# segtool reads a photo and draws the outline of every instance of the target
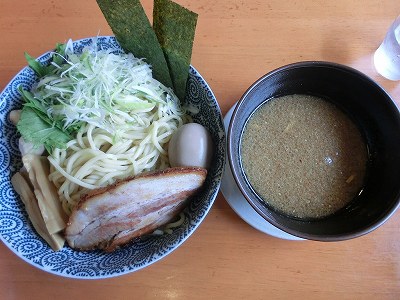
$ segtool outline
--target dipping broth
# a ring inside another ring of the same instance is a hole
[[[297,94],[276,98],[266,102],[259,107],[249,119],[242,134],[240,146],[242,165],[246,176],[255,191],[268,205],[284,214],[298,218],[320,218],[331,214],[346,206],[362,190],[367,164],[367,147],[359,130],[348,116],[331,103],[318,97]]]

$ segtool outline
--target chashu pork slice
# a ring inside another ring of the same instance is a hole
[[[204,183],[207,172],[204,168],[179,167],[144,174],[117,182],[110,186],[94,190],[83,197],[70,216],[65,232],[65,236],[68,243],[72,248],[83,250],[102,249],[109,252],[114,250],[119,246],[128,242],[134,238],[153,231],[157,228],[171,221],[184,207],[187,199],[198,191]]]

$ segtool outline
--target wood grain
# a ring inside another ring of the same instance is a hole
[[[324,243],[307,241],[295,242],[280,240],[266,235],[252,228],[239,218],[220,194],[208,216],[198,229],[182,246],[162,260],[140,271],[116,278],[86,281],[63,278],[38,270],[14,255],[4,244],[0,244],[0,299],[246,299],[400,299],[400,216],[398,211],[385,225],[368,235],[349,241],[333,243]],[[213,90],[224,114],[240,97],[249,85],[268,71],[288,63],[304,60],[326,60],[350,65],[362,71],[382,85],[400,105],[400,83],[386,80],[377,74],[372,63],[372,54],[383,38],[386,30],[399,12],[398,1],[340,1],[224,0],[176,0],[181,4],[199,14],[192,63],[205,78]],[[0,91],[25,64],[24,50],[36,57],[54,47],[55,43],[97,35],[107,35],[111,32],[95,1],[28,0],[22,1],[0,0]],[[151,14],[152,0],[142,1],[147,13]]]

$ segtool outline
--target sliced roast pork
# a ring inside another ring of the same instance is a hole
[[[204,183],[207,171],[202,168],[184,167],[186,168],[171,168],[146,174],[120,181],[110,186],[92,191],[83,197],[70,216],[65,232],[65,236],[68,243],[72,248],[87,250],[99,248],[108,251],[112,251],[136,237],[153,231],[157,228],[171,221],[184,207],[187,199],[198,191]]]

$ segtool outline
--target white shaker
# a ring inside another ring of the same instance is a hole
[[[388,30],[384,39],[380,47],[376,51],[374,55],[374,64],[377,71],[379,73],[386,78],[392,80],[400,80],[400,15],[392,24]]]

